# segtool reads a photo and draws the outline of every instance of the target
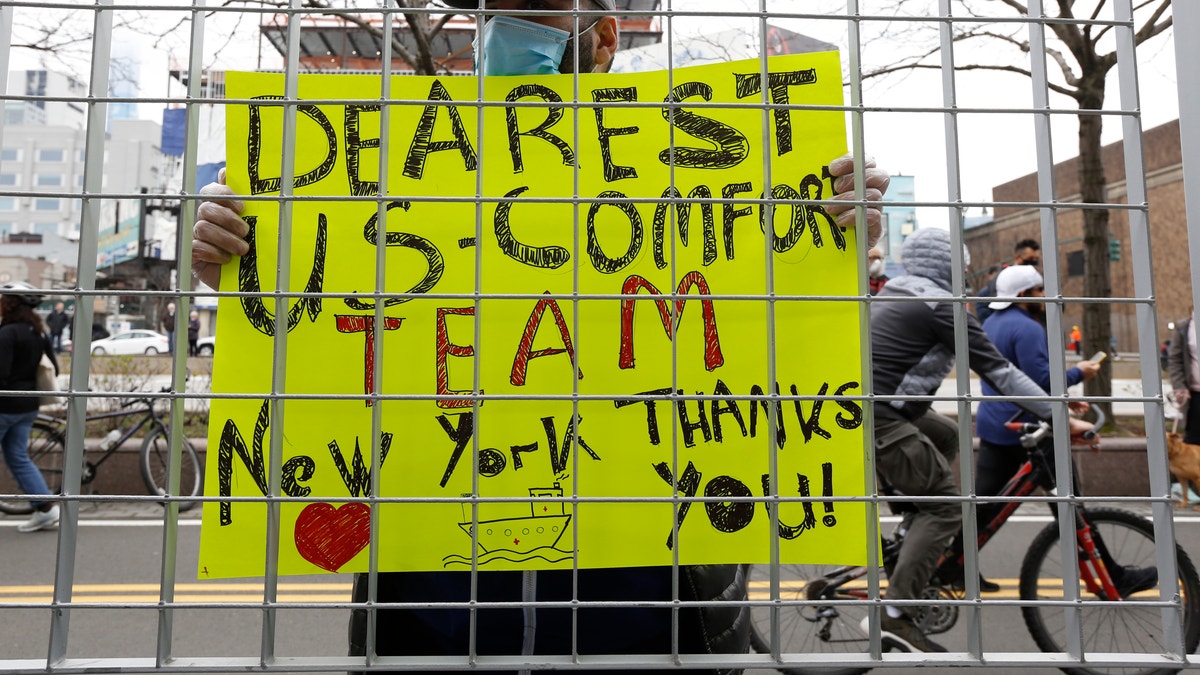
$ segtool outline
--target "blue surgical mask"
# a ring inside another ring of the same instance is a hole
[[[571,36],[570,32],[511,17],[497,16],[486,22],[482,29],[482,39],[476,43],[477,71],[484,75],[528,75],[557,74]],[[480,69],[479,62],[481,53],[483,63]]]

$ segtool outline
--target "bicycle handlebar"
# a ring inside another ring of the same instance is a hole
[[[139,397],[130,398],[121,404],[121,408],[127,408],[136,404],[143,404],[152,409],[156,401],[152,400],[150,396],[143,396]],[[170,393],[171,389],[168,387],[163,387],[158,391],[161,393]]]
[[[1050,435],[1052,428],[1049,422],[1040,420],[1034,423],[1008,422],[1004,426],[1012,431],[1022,434],[1021,445],[1028,447],[1033,447]],[[1106,422],[1106,416],[1101,408],[1092,406],[1096,413],[1096,418],[1092,428],[1080,435],[1081,439],[1087,441],[1095,440],[1099,436],[1100,430]]]

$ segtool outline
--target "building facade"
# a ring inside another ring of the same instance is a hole
[[[1146,175],[1153,268],[1157,306],[1158,335],[1136,335],[1136,305],[1128,303],[1111,304],[1112,328],[1118,350],[1133,351],[1139,349],[1139,339],[1152,341],[1156,346],[1169,336],[1167,323],[1188,316],[1192,302],[1187,241],[1187,227],[1179,124],[1177,120],[1143,132],[1143,150]],[[994,188],[995,216],[991,222],[968,229],[964,236],[972,258],[972,267],[978,270],[1010,261],[1015,243],[1028,237],[1042,242],[1044,261],[1048,247],[1042,236],[1039,208],[1005,206],[1010,203],[1038,201],[1037,173],[1032,173]],[[1074,157],[1053,167],[1057,203],[1068,205],[1057,209],[1056,234],[1062,293],[1069,298],[1084,296],[1083,213],[1068,204],[1079,201],[1079,178]],[[1109,211],[1111,283],[1113,297],[1134,298],[1128,211],[1115,209]],[[1105,146],[1102,151],[1109,203],[1126,203],[1127,193],[1123,143],[1119,142]],[[1064,308],[1064,326],[1082,324],[1082,305],[1068,303]]]

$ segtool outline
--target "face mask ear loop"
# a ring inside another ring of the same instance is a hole
[[[591,31],[599,24],[601,18],[597,18],[590,26],[574,34],[568,44],[572,45],[572,53],[570,56],[573,60],[572,72],[577,72],[579,65],[579,56],[580,42],[579,38]]]

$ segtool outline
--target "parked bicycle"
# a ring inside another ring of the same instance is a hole
[[[1153,522],[1127,510],[1074,506],[1080,597],[1090,602],[1081,608],[1084,649],[1090,652],[1157,653],[1164,651],[1160,608],[1123,605],[1126,600],[1155,600],[1159,598]],[[868,653],[869,637],[861,625],[869,610],[868,599],[867,566],[784,565],[780,572],[780,600],[816,601],[812,604],[785,605],[778,609],[781,653]],[[1057,521],[1047,526],[1034,538],[1025,555],[1019,575],[1019,596],[1022,601],[1065,600]],[[1002,490],[1003,497],[1026,497],[1039,488],[1052,492],[1055,482],[1052,434],[1047,422],[1032,424],[1010,423],[1010,428],[1020,432],[1029,458]],[[1200,578],[1190,558],[1176,545],[1176,560],[1184,642],[1189,654],[1200,644]],[[1063,606],[1026,606],[1021,609],[1026,626],[1039,648],[1047,652],[1066,652],[1069,627]],[[963,599],[963,555],[949,552],[941,559],[923,599]],[[949,631],[959,619],[959,605],[926,605],[913,612],[915,622],[927,636]],[[772,608],[756,607],[752,613],[752,644],[759,653],[770,653]],[[1020,505],[1008,501],[978,532],[978,546],[982,548]],[[1065,672],[1080,675],[1115,672],[1144,675],[1176,672],[1172,669],[1062,667]],[[904,522],[881,545],[885,574],[896,562],[903,540]],[[779,668],[790,675],[852,675],[868,671],[864,668],[804,667]],[[769,569],[758,565],[752,569],[752,586],[762,587],[769,582]],[[892,511],[903,511],[903,505],[892,503]],[[819,604],[823,600],[852,602]],[[1095,428],[1103,426],[1102,416]]]
[[[102,441],[100,449],[85,452],[81,484],[88,485],[94,480],[100,467],[128,442],[136,437],[141,439],[140,464],[142,477],[149,494],[166,495],[170,453],[170,428],[156,409],[154,400],[147,397],[126,400],[119,410],[86,416],[87,421],[135,419],[134,423],[123,431],[115,429]],[[39,414],[32,429],[28,450],[29,457],[41,470],[50,489],[55,493],[61,493],[66,432],[66,419]],[[202,491],[203,471],[193,443],[184,437],[181,450],[180,496],[199,496]],[[0,512],[17,515],[33,512],[29,501],[0,500]],[[19,488],[7,469],[0,476],[0,494],[21,494]],[[197,502],[180,502],[180,511],[194,507]]]

